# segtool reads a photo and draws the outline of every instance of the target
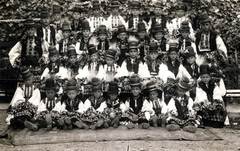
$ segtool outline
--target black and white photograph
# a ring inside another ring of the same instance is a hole
[[[1,0],[0,7],[0,150],[7,151],[101,151],[167,151],[194,150],[198,151],[217,150],[240,150],[240,1],[236,0]]]

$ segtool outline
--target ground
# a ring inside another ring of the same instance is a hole
[[[59,143],[55,144],[26,145],[20,146],[13,146],[8,138],[0,138],[0,150],[19,150],[30,151],[34,150],[41,151],[62,151],[60,150],[69,151],[97,151],[95,150],[102,151],[100,150],[107,151],[117,150],[120,151],[152,151],[157,150],[155,151],[164,150],[198,150],[196,151],[203,150],[207,151],[210,150],[240,150],[240,131],[232,128],[230,126],[219,129],[207,127],[210,131],[223,139],[224,140],[204,141],[187,141],[183,140],[173,141],[154,141],[140,140],[118,141],[86,142]],[[6,115],[5,110],[0,110],[0,130],[3,131],[6,124],[4,123]]]

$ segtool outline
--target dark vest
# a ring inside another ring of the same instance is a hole
[[[176,77],[179,71],[180,61],[178,60],[175,61],[175,66],[173,66],[172,62],[169,58],[167,62],[168,69],[170,72],[171,70],[172,74],[173,72]]]
[[[133,65],[131,62],[131,58],[130,57],[126,59],[126,64],[128,72],[135,72],[133,73],[138,74],[139,67],[140,61],[139,59],[135,59],[135,61]]]
[[[72,21],[71,27],[72,31],[80,31],[81,30],[82,22],[79,18],[78,23],[78,24],[79,25],[75,26],[75,20]]]
[[[188,101],[189,97],[186,95],[184,95],[184,98],[180,103],[178,99],[175,99],[175,104],[177,111],[178,115],[177,117],[181,120],[187,120],[188,118],[188,113],[189,113],[188,109],[187,105],[188,107]]]
[[[206,92],[208,100],[208,101],[213,103],[213,93],[215,86],[214,82],[211,80],[210,79],[208,86],[208,88],[207,88],[205,83],[202,81],[201,80],[198,84],[201,89]]]
[[[68,98],[63,101],[64,103],[65,101],[66,106],[66,110],[70,112],[74,112],[78,110],[79,108],[79,103],[82,101],[80,99],[76,97],[73,102],[72,107],[70,104],[70,99]]]
[[[160,23],[162,27],[162,28],[166,28],[166,25],[167,21],[166,17],[163,16],[165,15],[161,15],[161,19],[160,17],[161,21],[161,23]],[[151,30],[152,28],[153,30],[153,28],[156,23],[156,21],[157,17],[153,17],[152,20]]]
[[[188,72],[192,77],[193,78],[194,78],[198,79],[199,75],[199,69],[198,71],[199,67],[195,62],[194,65],[194,71],[192,68],[190,64],[186,63],[185,65],[184,63],[184,66]]]
[[[56,35],[54,27],[51,25],[50,26],[51,35],[52,39],[50,40],[52,40],[54,47],[56,44],[56,39],[55,35]],[[43,32],[43,27],[42,26],[38,28],[37,29],[37,36],[41,38],[43,38],[44,33]]]
[[[144,45],[148,45],[149,45],[150,41],[150,38],[147,36],[146,36],[142,39],[139,38],[141,37],[138,37],[139,41],[139,43],[144,42],[144,43],[145,44],[139,48],[140,52],[140,56],[143,57],[145,56],[144,49]]]
[[[215,32],[211,31],[210,34],[210,50],[213,51],[217,49],[216,39],[217,35]],[[196,43],[197,53],[201,55],[202,54],[205,52],[200,52],[199,50],[199,46],[201,38],[201,36],[203,32],[202,33],[201,31],[197,33],[196,36]]]
[[[95,98],[92,96],[91,95],[88,99],[91,103],[91,105],[95,110],[99,108],[102,102],[103,103],[105,100],[105,98],[101,96],[97,101],[95,104]]]
[[[42,44],[42,41],[40,37],[36,37],[35,35],[35,45],[36,43],[34,50],[39,54],[39,58],[42,57],[43,51],[42,50],[42,46],[41,48]],[[21,41],[22,45],[22,48],[21,57],[24,58],[26,57],[27,43],[27,38]]]
[[[144,98],[141,94],[137,100],[137,107],[135,107],[135,100],[133,100],[133,96],[132,94],[129,98],[130,103],[129,101],[130,106],[133,110],[135,114],[137,114],[141,111],[143,104],[143,102],[145,98]]]
[[[107,106],[108,108],[112,108],[115,109],[120,108],[120,103],[118,99],[117,102],[115,104],[110,101],[109,99],[107,102]]]
[[[105,42],[104,49],[104,50],[108,50],[109,48],[109,40],[107,39],[103,42]],[[102,44],[100,40],[99,41],[98,47],[97,45],[98,50],[101,50],[102,48]]]
[[[129,19],[128,28],[133,28],[133,25],[134,21],[133,20],[133,16],[131,15]],[[142,21],[143,19],[140,17],[138,17],[138,22]]]

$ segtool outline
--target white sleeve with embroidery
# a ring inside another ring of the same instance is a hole
[[[98,111],[102,113],[107,106],[106,101],[105,101],[101,103],[100,107],[96,109]]]
[[[87,99],[84,103],[84,112],[90,108],[91,107],[91,103],[89,99]]]
[[[41,99],[41,96],[40,91],[38,88],[34,90],[32,96],[28,101],[33,104],[33,105],[38,106],[38,104],[40,103]]]
[[[18,41],[10,51],[8,55],[9,55],[9,60],[11,64],[15,69],[16,66],[16,59],[18,59],[21,55],[22,48],[22,44],[19,42]]]
[[[68,78],[67,69],[63,67],[59,67],[59,72],[54,76],[58,76],[60,80],[61,79],[67,79]]]
[[[56,111],[60,113],[62,110],[62,105],[60,100],[59,102],[57,102],[55,106],[52,110],[52,111]]]
[[[23,90],[19,87],[18,87],[15,92],[13,97],[10,103],[10,105],[14,107],[18,105],[20,103],[24,102],[25,100],[24,96],[23,95]]]
[[[37,113],[39,113],[47,110],[46,106],[47,105],[43,103],[45,102],[41,101],[40,102],[38,106]]]
[[[161,100],[162,107],[161,112],[162,114],[166,114],[167,112],[167,106],[165,102],[164,103],[164,99]]]
[[[227,49],[221,37],[219,35],[216,37],[216,41],[217,49],[218,49],[224,52],[227,57]]]
[[[79,113],[84,113],[85,111],[85,107],[82,101],[79,103],[78,110]]]
[[[170,113],[177,114],[177,110],[175,105],[175,101],[172,97],[167,106],[167,112]]]
[[[44,71],[41,76],[41,81],[44,77],[45,78],[49,77],[49,68],[48,67],[44,69]]]

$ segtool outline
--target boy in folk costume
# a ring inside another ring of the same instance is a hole
[[[22,86],[17,87],[17,88],[11,102],[10,101],[10,105],[8,109],[9,114],[6,120],[7,123],[11,125],[13,129],[19,129],[17,128],[23,129],[26,125],[25,121],[30,121],[33,117],[37,110],[38,105],[40,102],[41,97],[39,89],[34,86],[33,81],[33,75],[26,66],[24,66],[21,68],[21,72],[24,83]]]
[[[146,71],[145,68],[146,68],[140,59],[139,60],[138,53],[138,41],[135,37],[131,36],[130,36],[128,40],[129,44],[128,42],[129,57],[123,62],[121,67],[122,75],[125,76],[130,76],[134,74],[144,75],[145,71]]]
[[[118,40],[117,38],[117,47],[118,47],[120,51],[119,54],[120,52],[119,56],[118,65],[121,66],[122,62],[127,58],[128,52],[128,31],[127,33],[126,29],[124,25],[119,25],[118,27],[117,36]]]
[[[96,46],[95,46],[92,44],[91,43],[88,47],[89,59],[90,59],[86,65],[84,67],[81,72],[79,72],[78,76],[76,78],[82,79],[87,78],[89,82],[92,77],[96,77],[102,80],[104,77],[104,71],[102,63],[99,60],[99,55],[97,49],[96,51]]]
[[[89,128],[80,118],[83,113],[85,110],[84,104],[80,98],[80,97],[78,94],[78,90],[76,81],[73,79],[72,79],[68,81],[66,91],[67,96],[64,96],[64,94],[61,98],[60,97],[62,106],[61,111],[61,117],[59,120],[59,124],[62,128],[67,129],[71,129],[75,127],[87,129]]]
[[[110,11],[111,13],[107,20],[107,29],[108,29],[113,32],[115,29],[116,31],[118,26],[123,24],[123,26],[124,24],[126,28],[128,27],[124,19],[119,13],[119,5],[120,7],[119,1],[115,0],[113,0],[111,3],[111,11]]]
[[[110,43],[108,37],[107,30],[105,25],[100,25],[97,31],[96,31],[98,39],[99,44],[97,45],[97,49],[99,53],[99,56],[102,62],[105,62],[104,59],[105,52],[109,49]]]
[[[146,61],[145,63],[147,66],[148,71],[147,69],[145,76],[146,78],[155,77],[161,78],[164,82],[165,83],[167,82],[168,74],[170,74],[170,73],[167,66],[164,64],[162,62],[159,58],[158,60],[159,55],[157,43],[155,42],[151,42],[153,43],[150,43],[148,56],[146,57]]]
[[[163,94],[162,94],[163,92],[157,82],[152,80],[153,81],[149,81],[146,85],[147,90],[148,98],[153,109],[155,114],[151,117],[150,123],[152,123],[154,127],[159,127],[157,126],[165,127],[166,125],[166,120],[167,106],[165,102],[164,101]]]
[[[92,88],[92,94],[84,103],[85,109],[85,113],[83,118],[85,118],[85,120],[89,122],[90,128],[93,129],[104,127],[108,127],[109,126],[107,122],[108,120],[103,117],[104,112],[107,107],[106,101],[104,97],[102,95],[102,87],[101,82],[98,78],[94,78],[91,80]],[[94,113],[94,117],[93,115]]]
[[[168,14],[166,11],[168,10],[164,10],[163,6],[160,2],[156,2],[154,5],[154,17],[152,17],[148,23],[149,27],[152,28],[153,28],[156,23],[160,24],[163,29],[166,29],[167,20],[168,19],[164,16]]]
[[[46,98],[42,99],[39,104],[38,107],[37,112],[34,117],[32,121],[34,121],[35,122],[26,121],[26,127],[31,130],[36,131],[40,128],[47,128],[47,130],[49,130],[53,129],[51,128],[56,126],[58,129],[59,125],[58,120],[60,116],[61,107],[61,102],[59,101],[58,100],[56,96],[56,86],[54,80],[55,79],[50,78],[46,80],[46,86],[45,88]]]
[[[137,35],[136,37],[138,38],[140,46],[139,47],[140,54],[140,58],[143,62],[144,60],[144,58],[147,54],[148,50],[148,46],[150,42],[150,40],[149,36],[147,36],[146,28],[144,23],[143,22],[139,22],[137,25]]]
[[[61,6],[57,5],[53,5],[52,8],[52,9],[53,25],[55,26],[56,40],[57,41],[61,40],[62,38],[62,33],[61,29],[62,25],[62,13],[61,15],[62,10]]]
[[[56,47],[52,46],[50,46],[49,51],[49,60],[50,60],[47,66],[43,72],[41,76],[41,80],[45,80],[51,77],[55,79],[62,79],[67,78],[67,71],[62,65],[60,62],[59,58],[59,54],[57,50],[56,51]]]
[[[149,124],[150,115],[154,115],[154,112],[151,105],[149,101],[145,99],[141,92],[142,92],[141,84],[140,79],[137,75],[133,75],[130,79],[131,93],[130,97],[124,102],[120,105],[120,109],[121,107],[123,113],[122,116],[122,120],[124,121],[130,122],[127,124],[127,128],[131,129],[135,127],[135,124],[140,124],[140,128],[148,129],[150,125]]]
[[[200,124],[197,118],[196,112],[193,109],[193,100],[189,97],[186,94],[187,90],[188,92],[194,84],[194,81],[193,83],[189,81],[189,79],[185,77],[184,77],[178,82],[177,86],[177,90],[176,88],[177,95],[175,96],[173,96],[168,105],[168,110],[169,116],[167,119],[167,123],[168,123],[166,127],[169,131],[175,131],[181,129],[179,128],[183,128],[183,130],[188,132],[195,133],[197,130],[197,126]]]
[[[44,7],[42,11],[41,12],[41,22],[42,22],[41,26],[37,28],[37,36],[43,39],[46,43],[46,47],[49,48],[47,47],[51,45],[55,46],[56,44],[56,32],[54,26],[50,24],[50,14],[48,9]]]
[[[14,68],[17,67],[18,67],[19,69],[20,65],[27,66],[31,66],[36,67],[34,66],[39,66],[39,60],[42,56],[43,54],[42,43],[43,45],[41,38],[35,36],[36,28],[33,19],[27,19],[24,24],[26,31],[25,31],[23,36],[19,42],[10,50],[9,55],[9,59],[11,64]]]
[[[120,118],[121,118],[121,112],[122,112],[120,107],[120,103],[121,103],[118,96],[119,94],[119,90],[118,83],[116,82],[110,82],[109,84],[109,88],[107,94],[108,92],[107,107],[110,110],[109,115],[109,119],[110,117],[108,124],[108,125],[113,127],[116,128],[118,127]]]
[[[99,1],[95,0],[92,2],[93,8],[92,7],[93,14],[90,16],[89,16],[87,20],[89,21],[90,29],[91,33],[94,33],[97,28],[101,25],[106,25],[106,21],[104,17],[103,17],[101,12],[99,11],[101,10],[100,7]]]
[[[195,81],[196,83],[199,77],[199,67],[196,62],[196,54],[191,46],[187,46],[189,47],[186,47],[186,51],[185,51],[186,53],[184,54],[186,62],[183,65],[191,76]],[[190,97],[194,100],[195,100],[196,94],[196,90],[194,87],[191,91],[190,89]]]
[[[76,46],[76,50],[78,54],[88,54],[88,48],[87,48],[89,44],[89,42],[91,35],[89,23],[87,20],[83,20],[82,25],[82,37],[77,41]]]
[[[191,79],[191,76],[186,69],[181,63],[178,59],[178,50],[179,52],[177,45],[177,43],[170,43],[169,46],[168,55],[169,57],[167,62],[168,70],[172,72],[173,73],[172,76],[173,79],[179,79],[177,78],[188,77],[186,78]]]
[[[228,124],[227,113],[224,102],[221,95],[221,91],[218,85],[211,79],[209,66],[207,65],[200,65],[200,75],[201,81],[198,82],[198,85],[196,89],[196,98],[194,104],[198,112],[197,112],[202,118],[203,125],[207,126],[216,127],[222,127],[225,125],[223,124]]]
[[[73,11],[73,15],[72,13],[73,19],[71,24],[71,28],[73,33],[77,40],[78,39],[80,38],[80,34],[82,26],[82,23],[81,14],[83,11],[80,6],[75,6],[72,11]]]
[[[75,47],[74,45],[70,45],[68,48],[68,61],[66,65],[67,72],[68,78],[68,79],[72,79],[76,77],[80,72],[81,74],[81,70],[82,70],[80,67],[77,56],[78,54],[76,52]]]

